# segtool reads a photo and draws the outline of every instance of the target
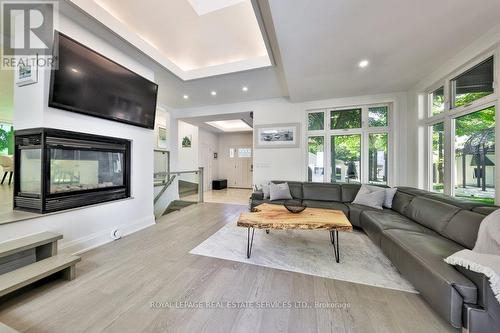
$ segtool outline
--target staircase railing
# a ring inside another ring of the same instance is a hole
[[[154,185],[156,194],[154,199],[155,211],[155,216],[158,217],[162,215],[168,207],[171,202],[179,199],[182,200],[200,203],[204,202],[204,170],[202,166],[196,170],[160,172],[154,174]],[[157,187],[162,187],[158,192]],[[196,194],[196,199],[192,198]],[[176,186],[172,187],[174,183]]]
[[[156,203],[161,197],[171,184],[172,184],[176,177],[176,175],[172,175],[167,181],[162,181],[159,183],[158,183],[155,181],[154,187],[157,187],[162,186],[162,188],[159,193],[155,196],[154,200],[154,204],[156,204]]]

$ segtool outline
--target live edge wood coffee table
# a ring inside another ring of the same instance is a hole
[[[307,208],[302,212],[297,214],[289,212],[284,206],[264,203],[254,208],[253,212],[245,213],[241,214],[236,226],[247,228],[247,258],[250,258],[252,248],[255,229],[265,229],[268,234],[270,229],[277,230],[299,229],[304,230],[325,230],[329,232],[330,236],[330,240],[334,248],[335,259],[338,264],[340,257],[338,231],[352,231],[352,225],[342,211],[316,208]]]

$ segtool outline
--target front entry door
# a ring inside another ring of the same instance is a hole
[[[252,186],[253,159],[252,152],[252,147],[244,146],[229,146],[225,151],[221,159],[221,174],[222,178],[227,178],[228,182],[228,187],[243,188],[251,188]]]

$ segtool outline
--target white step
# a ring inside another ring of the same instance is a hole
[[[75,264],[81,260],[81,257],[63,254],[60,254],[55,256],[39,261],[7,273],[0,275],[0,297],[53,274],[57,272],[64,271],[64,278],[71,281],[74,277],[75,271]]]
[[[35,248],[44,245],[56,242],[64,237],[60,234],[51,232],[44,232],[25,237],[0,243],[0,258],[9,256],[16,253]]]
[[[0,323],[0,333],[19,333],[19,332],[11,328],[4,324]]]

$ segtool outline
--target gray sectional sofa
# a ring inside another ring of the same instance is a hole
[[[473,249],[476,240],[479,226],[484,217],[500,207],[489,206],[476,202],[464,201],[443,195],[408,187],[399,187],[394,197],[392,209],[377,210],[366,206],[351,204],[361,186],[354,184],[337,184],[288,182],[291,194],[295,200],[301,201],[309,207],[342,210],[354,226],[362,229],[392,262],[405,278],[409,280],[433,309],[453,326],[457,328],[466,327],[471,333],[500,331],[500,304],[496,301],[486,276],[449,265],[442,260],[463,248]],[[262,192],[256,190],[251,197],[251,208],[263,203],[283,204],[283,201],[272,201],[264,198]],[[272,181],[279,184],[283,181]]]

